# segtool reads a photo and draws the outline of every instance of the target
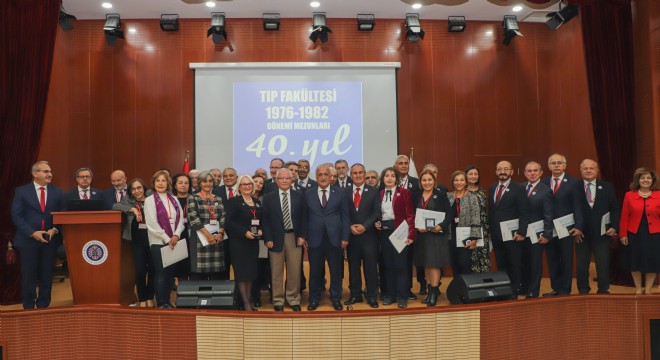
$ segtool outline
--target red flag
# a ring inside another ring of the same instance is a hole
[[[184,172],[187,176],[189,174],[190,170],[189,157],[189,153],[187,153],[183,166],[183,174]]]

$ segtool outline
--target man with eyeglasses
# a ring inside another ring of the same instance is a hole
[[[298,172],[298,187],[304,191],[315,186],[317,182],[309,177],[310,165],[309,161],[305,159],[300,159],[298,162],[299,171]]]
[[[293,311],[301,311],[300,303],[301,299],[301,281],[304,241],[303,237],[305,224],[303,220],[305,208],[302,193],[297,191],[291,191],[292,176],[289,170],[284,168],[277,171],[276,176],[277,190],[263,196],[263,232],[265,244],[269,249],[269,257],[271,266],[272,294],[274,310],[279,312],[284,310],[285,299]],[[284,275],[286,267],[286,282],[284,282]]]
[[[509,161],[499,161],[496,168],[497,183],[491,185],[488,198],[489,222],[490,235],[497,262],[498,271],[506,271],[510,279],[514,297],[521,292],[522,266],[522,257],[528,224],[529,209],[525,194],[525,188],[521,185],[512,181],[513,167]]]
[[[90,168],[83,167],[78,169],[75,176],[77,184],[77,187],[69,191],[64,194],[65,208],[67,203],[72,200],[85,200],[96,199],[103,200],[102,192],[96,188],[90,187],[93,180],[93,174]]]
[[[572,214],[574,222],[569,231],[569,236],[558,238],[556,228],[553,232],[553,237],[546,246],[548,269],[550,276],[552,291],[542,295],[544,296],[567,295],[571,293],[572,285],[574,242],[582,239],[583,219],[582,209],[580,205],[580,181],[565,173],[566,165],[566,159],[563,155],[555,153],[548,158],[548,165],[551,175],[541,180],[545,184],[549,186],[553,193],[553,221]]]
[[[268,185],[268,184],[273,183],[275,182],[277,171],[282,168],[283,168],[284,164],[284,160],[280,158],[273,158],[270,163],[269,169],[271,178],[270,178],[266,180],[264,185],[264,189],[267,189]]]
[[[62,227],[53,225],[52,212],[62,211],[64,207],[63,192],[51,184],[53,174],[47,161],[39,161],[32,166],[33,182],[17,188],[12,203],[11,212],[12,220],[16,230],[13,243],[21,257],[21,281],[22,301],[24,309],[42,308],[48,307],[51,301],[51,291],[54,263],[57,249],[61,242],[60,232]],[[36,283],[39,279],[39,292],[37,298]]]

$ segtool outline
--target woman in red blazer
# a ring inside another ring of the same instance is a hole
[[[408,283],[412,275],[407,260],[411,245],[416,238],[416,231],[414,227],[415,211],[410,191],[397,186],[399,181],[396,169],[389,167],[381,172],[381,183],[384,187],[380,194],[382,199],[381,212],[381,219],[376,224],[379,234],[384,267],[381,271],[381,282],[385,277],[385,282],[383,298],[383,305],[391,305],[396,297],[399,308],[406,308],[407,304],[409,289]],[[404,220],[408,223],[408,232],[406,245],[401,252],[398,252],[389,239],[390,236]]]
[[[644,294],[650,294],[657,274],[660,273],[660,193],[657,189],[657,177],[655,172],[648,168],[638,168],[635,172],[629,191],[625,194],[620,223],[620,239],[622,244],[628,247],[629,263],[637,294],[642,294],[642,273],[646,273]]]

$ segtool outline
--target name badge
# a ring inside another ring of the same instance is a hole
[[[218,226],[219,224],[218,220],[217,219],[215,220],[210,220],[209,224],[213,226]]]
[[[260,220],[258,219],[252,219],[251,222],[251,226],[259,226],[260,224]]]
[[[146,223],[139,223],[138,228],[141,229],[147,229],[147,227]]]

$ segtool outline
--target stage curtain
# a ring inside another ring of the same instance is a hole
[[[11,221],[10,209],[14,191],[17,186],[27,183],[31,178],[30,172],[31,164],[35,162],[39,149],[39,143],[47,99],[55,40],[58,27],[60,0],[1,0],[0,5],[0,76],[0,175],[0,192],[4,194],[4,201],[0,201],[0,272],[0,304],[20,302],[20,296],[18,264],[10,265],[5,264],[7,245],[7,241],[13,239],[14,228]]]
[[[580,6],[580,10],[586,67],[588,79],[590,102],[595,141],[602,177],[612,182],[621,202],[635,170],[636,148],[635,144],[634,93],[632,18],[630,0],[577,0],[571,2]],[[613,242],[614,250],[612,258],[612,283],[621,284],[630,284],[630,274],[619,267],[620,252],[617,248],[619,243]]]

